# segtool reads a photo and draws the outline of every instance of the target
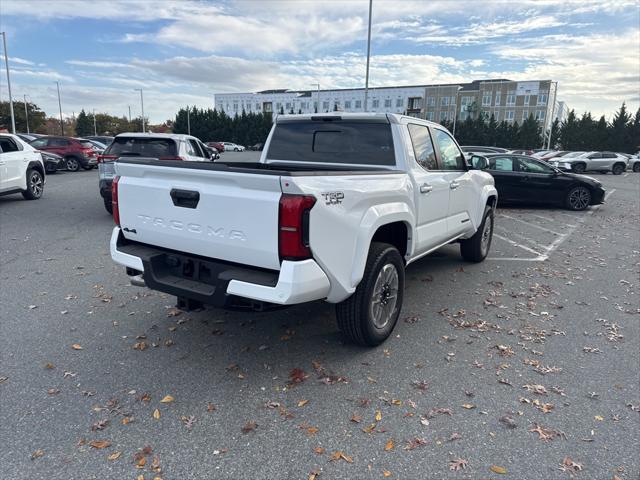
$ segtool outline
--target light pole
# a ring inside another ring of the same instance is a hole
[[[26,94],[23,95],[24,103],[25,115],[27,134],[31,133],[30,132],[29,127],[28,113],[26,97]]]
[[[452,132],[455,139],[456,127],[458,112],[458,103],[459,93],[462,88],[463,87],[458,86],[457,88],[456,95],[455,107],[453,125],[453,132]]]
[[[130,124],[131,122],[131,109],[130,105],[128,105],[128,109],[129,117],[128,115],[129,121]]]
[[[552,102],[551,116],[549,119],[550,124],[549,135],[547,141],[547,149],[550,149],[551,137],[552,137],[553,129],[554,116],[556,103],[557,99],[557,90],[558,86],[556,81],[555,83],[554,96],[553,104]]]
[[[145,133],[145,121],[144,112],[143,93],[143,89],[141,88],[139,89],[134,89],[135,91],[139,91],[140,93],[141,106],[142,118],[142,133]]]
[[[93,110],[93,114],[94,132],[94,136],[97,136],[96,118],[95,111],[95,107]]]
[[[14,134],[16,133],[15,122],[15,118],[12,97],[10,80],[10,76],[8,60],[8,56],[6,44],[6,32],[0,32],[3,37],[3,44],[5,60],[5,64],[7,77],[7,83],[9,99],[10,110],[12,126],[12,133]]]
[[[190,108],[188,105],[187,110],[187,119],[188,135],[191,135],[190,124]]]
[[[60,92],[59,83],[60,82],[56,81],[57,89],[58,101],[59,105],[60,127],[61,125],[61,135],[64,136],[64,127],[62,114],[61,103]]]
[[[367,50],[366,69],[365,89],[364,102],[364,111],[367,112],[368,110],[368,94],[369,74],[370,54],[371,32],[372,10],[372,4],[373,0],[369,0],[369,7],[368,30]]]

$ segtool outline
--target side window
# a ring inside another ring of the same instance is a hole
[[[184,143],[186,150],[187,155],[192,156],[197,156],[193,148],[193,147],[189,141],[185,141],[182,143]]]
[[[449,134],[442,130],[436,128],[434,131],[435,140],[439,148],[441,159],[441,170],[466,170],[464,156]]]
[[[553,173],[553,169],[550,167],[534,159],[521,158],[518,159],[519,169],[522,172],[533,173],[546,174]]]
[[[188,142],[190,145],[193,152],[189,154],[192,155],[199,157],[203,157],[204,156],[199,146],[197,141],[193,139],[189,139]]]
[[[509,172],[513,172],[513,159],[510,157],[490,157],[489,160],[489,170]]]
[[[593,154],[588,156],[589,159],[597,159],[602,158],[602,154],[600,153],[595,153]]]
[[[37,139],[30,143],[31,146],[37,149],[39,149],[45,147],[47,143],[47,140],[45,139]]]
[[[4,137],[0,138],[0,146],[1,150],[3,153],[14,152],[20,150],[18,146],[14,140],[8,137]]]
[[[428,127],[415,124],[409,124],[408,127],[413,147],[416,160],[419,165],[428,170],[437,170],[437,165],[434,149],[430,133]]]
[[[59,147],[65,147],[69,145],[69,141],[65,139],[59,138],[52,138],[48,140],[48,146]]]

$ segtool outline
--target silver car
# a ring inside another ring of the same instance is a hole
[[[576,156],[565,155],[564,157],[560,157],[557,161],[551,160],[550,163],[557,167],[561,167],[560,163],[566,164],[570,167],[572,172],[581,174],[587,171],[598,171],[604,173],[611,172],[615,175],[621,175],[627,168],[628,159],[619,153],[606,152],[585,152]]]

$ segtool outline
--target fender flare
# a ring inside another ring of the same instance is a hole
[[[407,203],[397,202],[371,206],[364,214],[359,226],[357,238],[350,286],[353,292],[363,277],[370,245],[375,232],[381,227],[388,224],[398,222],[403,222],[407,228],[408,238],[407,253],[409,254],[412,250],[413,233],[415,226],[415,218],[410,207]]]
[[[33,160],[28,163],[26,170],[25,168],[25,170],[23,190],[27,190],[27,177],[26,172],[30,169],[34,169],[39,171],[43,178],[43,181],[46,182],[46,172],[42,162]]]

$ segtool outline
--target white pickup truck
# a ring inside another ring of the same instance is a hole
[[[110,246],[113,260],[125,266],[134,284],[176,295],[181,308],[194,308],[206,304],[218,306],[247,306],[255,309],[321,300],[336,304],[338,326],[349,340],[364,345],[378,345],[392,333],[402,307],[405,266],[442,246],[458,240],[465,260],[479,262],[487,256],[491,243],[497,194],[491,174],[469,168],[457,143],[443,126],[411,117],[389,114],[332,114],[277,116],[258,163],[200,163],[125,157],[118,160],[112,190],[115,223]]]

